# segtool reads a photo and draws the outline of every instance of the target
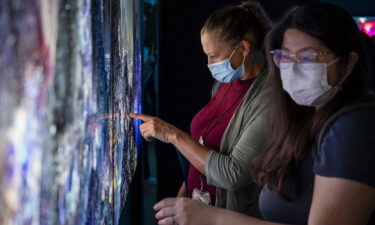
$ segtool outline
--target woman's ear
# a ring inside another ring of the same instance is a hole
[[[240,43],[240,45],[242,52],[241,50],[243,57],[244,57],[248,56],[251,50],[251,46],[250,42],[246,40],[242,40]]]
[[[345,67],[344,74],[345,79],[350,75],[356,65],[358,61],[359,56],[358,55],[356,52],[350,52],[348,58],[347,62]]]

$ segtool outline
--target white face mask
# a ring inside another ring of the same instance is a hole
[[[332,64],[338,61],[340,59],[338,58],[328,63],[306,63],[302,64],[298,63],[287,63],[291,65],[280,65],[280,72],[283,88],[297,104],[305,106],[321,106],[325,104],[331,100],[336,94],[338,90],[338,86],[329,86],[327,78],[327,67]]]

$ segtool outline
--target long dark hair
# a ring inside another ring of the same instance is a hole
[[[271,23],[264,11],[258,3],[251,1],[245,1],[237,6],[226,6],[212,13],[206,21],[201,30],[201,34],[207,31],[213,31],[218,32],[218,36],[221,41],[229,43],[233,46],[242,40],[248,40],[255,49],[262,50],[265,37],[271,27]]]
[[[270,89],[271,95],[271,117],[273,126],[271,140],[268,148],[257,161],[254,172],[255,179],[260,186],[266,185],[272,190],[276,192],[282,197],[287,198],[283,190],[283,186],[286,181],[294,184],[295,195],[298,190],[298,185],[295,179],[296,171],[301,161],[311,149],[315,134],[331,114],[345,103],[360,96],[367,80],[367,70],[368,64],[366,60],[360,34],[356,24],[349,14],[339,7],[328,3],[311,3],[296,7],[290,10],[280,22],[273,27],[266,39],[266,51],[269,52],[274,49],[280,49],[282,44],[285,31],[290,28],[294,28],[306,33],[318,39],[338,57],[340,57],[339,66],[343,69],[347,62],[350,52],[355,52],[359,55],[359,59],[351,74],[342,85],[341,91],[327,104],[317,111],[312,107],[308,107],[297,105],[283,89],[279,70],[273,62],[271,54],[267,54],[269,69],[269,76],[265,86]]]

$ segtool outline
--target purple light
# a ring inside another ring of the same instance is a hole
[[[355,20],[360,30],[367,34],[370,38],[371,37],[375,35],[375,17],[354,17]]]
[[[366,22],[360,25],[360,29],[364,32],[369,36],[371,37],[375,35],[375,21],[369,21],[367,22]]]

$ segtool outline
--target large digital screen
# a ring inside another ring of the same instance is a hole
[[[135,0],[0,0],[0,7],[0,159],[0,225],[117,225],[138,160],[139,142],[138,125],[127,115],[131,112],[140,112],[141,99],[140,2]]]

